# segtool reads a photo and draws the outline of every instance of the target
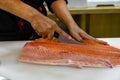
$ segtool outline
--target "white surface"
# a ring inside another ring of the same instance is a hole
[[[71,67],[59,66],[54,66],[42,65],[30,64],[18,62],[17,59],[18,55],[19,55],[22,48],[25,43],[25,41],[11,41],[7,42],[0,42],[0,58],[1,62],[0,69],[0,75],[4,76],[11,79],[12,80],[120,80],[120,66],[117,66],[111,69],[109,68],[84,68],[80,69]],[[106,41],[112,45],[113,46],[120,48],[120,38],[102,38],[102,40]]]
[[[68,7],[87,7],[87,0],[68,0]]]

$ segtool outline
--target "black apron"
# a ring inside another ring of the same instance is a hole
[[[0,41],[4,41],[19,40],[31,40],[41,37],[37,35],[37,34],[33,29],[30,23],[20,18],[5,11],[1,10],[0,11]],[[40,12],[44,14],[45,15],[47,14],[46,11],[45,7],[43,5],[43,1],[41,0],[39,0],[39,3],[38,0],[22,0],[22,1],[38,10]]]

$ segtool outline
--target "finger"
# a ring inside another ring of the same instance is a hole
[[[72,37],[63,31],[61,28],[57,27],[55,31],[59,34],[63,36],[68,39],[72,39]]]
[[[76,40],[80,42],[82,41],[82,39],[80,35],[76,33],[72,33],[72,37]]]
[[[89,35],[85,32],[81,33],[79,31],[79,35],[84,39],[93,40],[95,40],[95,38]]]
[[[100,40],[96,39],[95,41],[102,44],[106,45],[110,45],[108,43],[102,40]]]
[[[55,32],[52,32],[47,35],[48,39],[53,39],[54,33]]]
[[[97,42],[101,44],[108,45],[108,43],[104,41],[100,40],[97,39],[93,37],[88,35],[89,39]]]
[[[43,33],[42,34],[42,38],[47,38],[48,34],[47,32]]]
[[[97,39],[91,36],[86,33],[81,34],[79,33],[84,39],[92,40],[93,41],[106,45],[108,45],[108,43],[104,41],[100,40]]]
[[[37,30],[34,31],[38,34],[36,35],[42,36],[43,33],[42,32],[38,32]]]

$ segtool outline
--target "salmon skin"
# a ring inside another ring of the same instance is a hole
[[[75,44],[65,43],[61,43],[55,40],[41,39],[43,38],[29,42],[26,43],[22,49],[22,50],[18,58],[18,61],[23,62],[39,64],[56,65],[64,65],[80,67],[95,67],[112,68],[114,66],[120,65],[120,49],[107,45],[103,45],[99,43],[87,40],[84,40],[84,45],[82,44]]]

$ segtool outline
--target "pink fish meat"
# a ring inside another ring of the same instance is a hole
[[[60,42],[53,40],[44,39],[40,38],[42,39],[31,41],[32,42],[27,42],[22,49],[22,50],[18,58],[19,61],[22,62],[32,63],[39,64],[56,65],[64,65],[80,67],[108,67],[110,68],[117,65],[120,65],[120,49],[107,45],[105,45],[95,42],[87,40],[83,40],[84,44],[79,44],[61,43]]]

